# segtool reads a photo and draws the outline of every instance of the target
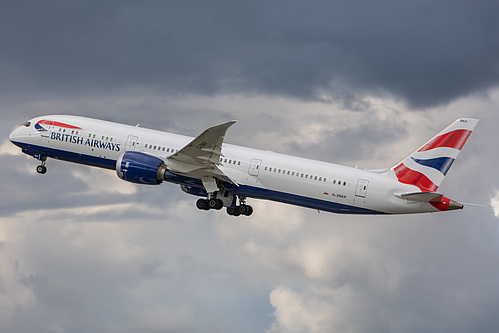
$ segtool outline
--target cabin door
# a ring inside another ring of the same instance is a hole
[[[367,180],[359,179],[357,185],[355,193],[356,196],[359,197],[365,198],[366,196],[368,186],[369,182]]]
[[[136,148],[137,142],[139,137],[130,135],[130,137],[129,135],[126,142],[126,146],[125,150],[128,151],[134,151]]]
[[[253,176],[258,176],[260,167],[262,162],[262,160],[258,159],[252,159],[250,165],[248,173]]]

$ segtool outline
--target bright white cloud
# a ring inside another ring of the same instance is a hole
[[[329,319],[335,316],[335,312],[334,305],[323,298],[304,295],[282,286],[277,286],[270,294],[270,302],[275,309],[274,313],[275,321],[268,331],[269,333],[286,332],[309,332],[313,333],[320,332],[326,332]]]
[[[72,170],[72,175],[86,184],[86,188],[85,193],[90,195],[105,192],[132,195],[137,192],[137,186],[133,184],[120,180],[116,173],[111,171],[95,168],[80,168]]]
[[[491,199],[491,204],[494,210],[494,213],[496,217],[499,217],[499,191],[497,191],[495,196],[492,198]]]
[[[8,140],[2,140],[0,144],[0,156],[5,155],[14,155],[12,156],[22,155],[22,153],[20,149],[14,145]]]

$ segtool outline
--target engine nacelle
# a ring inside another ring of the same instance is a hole
[[[122,154],[121,154],[116,163],[116,170],[118,177],[123,180],[139,184],[156,185],[160,184],[165,178],[165,174],[167,168],[163,160],[157,157],[145,153],[132,151],[128,151]]]

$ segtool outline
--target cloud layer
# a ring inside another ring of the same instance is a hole
[[[44,177],[35,173],[36,162],[8,142],[8,133],[19,124],[36,115],[61,113],[76,114],[195,136],[211,125],[234,119],[240,120],[227,133],[227,142],[364,168],[382,168],[390,166],[460,116],[482,119],[439,190],[457,201],[487,204],[496,202],[499,189],[497,142],[499,91],[497,87],[498,5],[463,1],[326,3],[322,2],[254,2],[242,4],[227,1],[137,4],[123,1],[74,4],[47,2],[27,5],[16,1],[1,5],[0,93],[0,159],[0,320],[2,331],[15,332],[333,332],[494,332],[498,331],[499,289],[497,210],[467,206],[464,210],[447,213],[407,216],[343,216],[250,199],[255,212],[251,218],[233,218],[222,212],[203,212],[194,208],[196,198],[183,193],[176,185],[140,186],[122,182],[113,172],[50,160]]]
[[[169,95],[189,93],[209,95],[216,93],[232,93],[259,94],[328,101],[337,99],[350,109],[362,107],[362,97],[375,95],[390,96],[407,102],[411,107],[422,108],[446,103],[458,97],[482,92],[498,84],[499,25],[496,19],[499,7],[494,1],[478,4],[468,1],[385,1],[381,2],[363,1],[354,3],[313,1],[305,3],[284,1],[239,3],[220,1],[207,3],[203,1],[179,2],[88,2],[72,5],[49,2],[28,5],[14,1],[4,5],[0,24],[2,48],[0,60],[4,70],[0,83],[1,93],[11,95],[25,92],[53,94],[62,91],[76,95],[106,92],[141,87]]]

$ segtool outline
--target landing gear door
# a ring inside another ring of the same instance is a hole
[[[367,180],[359,179],[357,185],[355,193],[356,196],[359,197],[365,198],[366,196],[368,186],[369,182]]]
[[[137,136],[130,136],[132,135],[128,136],[126,143],[126,147],[125,150],[128,151],[133,151],[136,149],[138,138]]]
[[[253,176],[258,176],[260,167],[262,162],[262,160],[258,159],[252,159],[250,165],[248,173]]]

